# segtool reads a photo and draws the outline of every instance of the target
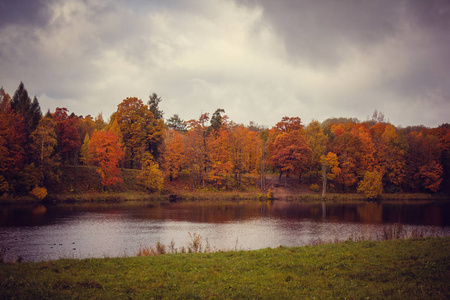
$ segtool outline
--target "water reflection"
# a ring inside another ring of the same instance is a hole
[[[274,202],[240,202],[218,203],[213,202],[162,204],[143,204],[136,203],[93,205],[94,204],[19,207],[11,206],[0,207],[0,247],[9,249],[8,255],[22,255],[25,260],[44,260],[65,257],[94,257],[135,255],[140,245],[153,245],[158,241],[168,245],[173,239],[179,247],[188,245],[189,239],[188,232],[195,232],[209,239],[210,244],[218,249],[256,249],[281,245],[292,246],[306,245],[317,239],[324,241],[346,240],[350,237],[361,236],[369,238],[376,238],[385,226],[399,222],[409,228],[418,228],[440,235],[450,235],[450,220],[446,217],[450,211],[450,203],[416,202],[404,202],[380,203],[372,202],[350,203],[314,203],[310,204],[276,201]]]

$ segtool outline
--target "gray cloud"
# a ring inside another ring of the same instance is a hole
[[[356,77],[361,74],[355,74],[356,85],[342,97],[335,97],[334,105],[338,106],[349,101],[348,108],[362,106],[383,106],[392,111],[386,111],[386,115],[393,114],[403,115],[395,118],[402,124],[412,124],[413,119],[430,124],[436,124],[436,120],[448,121],[442,110],[442,105],[449,109],[450,76],[446,75],[450,66],[450,20],[450,2],[444,0],[422,1],[418,0],[408,1],[317,1],[303,0],[299,1],[283,0],[279,1],[259,0],[247,0],[247,5],[263,7],[264,17],[271,25],[282,40],[288,54],[287,60],[304,68],[322,69],[335,77],[335,70],[346,69],[346,73],[355,72],[348,65],[352,65],[356,60],[363,68],[375,70],[366,86],[360,83]],[[406,104],[410,104],[409,108],[422,107],[423,110],[412,111],[410,116],[406,116],[394,108],[402,107]],[[426,116],[421,112],[425,109],[431,110]],[[343,79],[342,84],[347,84],[351,79]],[[367,94],[357,92],[362,87]],[[327,105],[328,99],[321,99]]]
[[[16,24],[38,26],[46,23],[46,18],[48,15],[45,9],[44,0],[18,0],[14,1],[8,0],[0,0],[0,27],[8,26],[10,24],[18,25]]]
[[[194,0],[159,1],[54,0],[50,1],[0,1],[0,8],[6,8],[0,18],[0,83],[11,94],[22,80],[29,92],[38,96],[43,110],[64,106],[78,114],[96,114],[101,111],[107,119],[124,97],[137,96],[147,102],[149,93],[156,92],[164,99],[161,105],[167,118],[176,113],[185,119],[196,118],[203,112],[211,112],[223,107],[233,121],[245,123],[252,121],[270,126],[285,116],[300,116],[306,124],[312,119],[323,120],[332,116],[356,117],[363,120],[376,109],[383,112],[396,125],[422,124],[434,127],[448,121],[450,86],[448,71],[450,65],[449,6],[447,1],[333,1],[249,0],[245,2]]]
[[[345,59],[348,54],[348,50],[355,48],[359,51],[369,51],[372,46],[376,45],[397,32],[401,6],[395,3],[384,1],[363,1],[353,0],[339,1],[283,0],[279,1],[261,0],[249,0],[248,3],[263,6],[265,18],[270,22],[277,33],[282,39],[291,58],[294,62],[299,60],[318,66],[335,66]]]

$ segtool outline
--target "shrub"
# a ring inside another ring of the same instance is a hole
[[[36,186],[31,192],[30,190],[30,195],[34,196],[35,198],[39,200],[43,200],[47,195],[47,189],[44,187],[38,187]]]
[[[314,192],[319,192],[320,188],[319,188],[318,184],[311,184],[309,189]]]

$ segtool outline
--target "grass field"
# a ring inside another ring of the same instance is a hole
[[[63,260],[44,262],[0,265],[0,299],[40,299],[85,298],[107,299],[130,298],[161,299],[270,299],[355,298],[428,299],[450,299],[450,237],[436,238],[397,240],[378,242],[369,241],[351,242],[292,248],[265,249],[254,251],[239,251],[208,253],[172,254],[144,257],[113,258],[74,260]]]

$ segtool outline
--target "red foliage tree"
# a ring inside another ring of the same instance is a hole
[[[272,138],[268,146],[270,155],[269,158],[269,163],[274,167],[280,169],[280,179],[283,172],[287,173],[291,172],[299,176],[299,180],[300,182],[302,173],[307,167],[310,160],[311,152],[312,152],[306,141],[306,135],[301,122],[300,118],[292,118],[284,117],[281,122],[277,123],[275,127],[271,131]]]
[[[0,103],[0,186],[4,187],[0,191],[7,191],[13,187],[13,180],[24,167],[25,157],[24,144],[26,140],[25,129],[23,118],[19,114],[12,111],[10,104],[10,97],[1,88],[0,93],[1,100]]]
[[[61,155],[64,161],[68,163],[72,158],[72,162],[75,163],[77,158],[77,155],[82,144],[80,138],[78,130],[78,126],[81,121],[75,116],[68,116],[68,108],[61,108],[57,107],[54,113],[53,117],[56,122],[57,126],[59,141],[59,147]]]

